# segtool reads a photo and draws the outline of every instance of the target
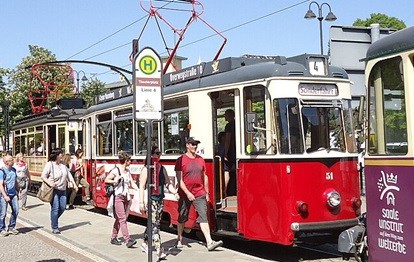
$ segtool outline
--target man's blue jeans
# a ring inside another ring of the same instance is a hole
[[[66,206],[66,191],[59,190],[55,189],[53,199],[51,203],[51,226],[52,230],[57,229],[59,228],[58,224],[58,220],[65,210]]]
[[[8,228],[10,230],[15,228],[16,224],[17,217],[19,212],[19,203],[18,196],[16,195],[14,196],[10,196],[10,198],[11,198],[9,203],[6,202],[3,196],[0,196],[0,232],[6,229],[5,225],[5,221],[7,210],[8,205],[10,205],[12,209],[11,215]]]

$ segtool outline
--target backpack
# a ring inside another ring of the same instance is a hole
[[[3,184],[6,195],[8,195],[7,192],[8,192],[7,188],[6,179],[6,171],[5,173],[4,168],[1,168],[1,170],[3,174]]]
[[[106,184],[105,182],[105,192],[107,197],[109,197],[115,193],[115,186],[112,184]],[[121,174],[119,168],[116,166],[110,170],[109,173],[111,173],[116,167],[118,170],[118,174]],[[123,185],[122,185],[123,187],[125,186]]]

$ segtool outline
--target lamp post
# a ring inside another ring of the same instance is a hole
[[[321,53],[323,56],[323,41],[322,26],[322,22],[324,19],[324,17],[322,15],[322,9],[325,4],[329,9],[329,11],[326,17],[325,18],[326,21],[335,21],[337,18],[332,12],[329,4],[325,2],[326,3],[319,4],[315,1],[312,1],[309,5],[308,11],[307,12],[304,17],[306,19],[311,19],[316,18],[319,20],[320,30],[320,43]],[[315,14],[311,9],[312,4],[316,4],[316,5],[318,9],[318,16],[317,18]]]
[[[76,74],[77,87],[76,94],[79,95],[80,85],[79,87],[80,81],[80,80],[84,81],[83,82],[88,80],[87,76],[86,78],[86,73],[82,70],[79,71],[73,70]],[[81,74],[83,74],[83,76],[81,79],[80,77]]]
[[[5,94],[4,99],[1,104],[0,111],[3,115],[4,131],[4,141],[3,150],[5,149],[8,153],[10,149],[9,136],[10,135],[9,128],[9,113],[10,101],[7,100],[6,93],[7,90],[6,89],[3,85],[0,85],[0,88],[4,90]]]

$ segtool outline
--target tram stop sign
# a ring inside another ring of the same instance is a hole
[[[162,120],[163,114],[163,108],[162,97],[163,93],[162,88],[162,64],[160,56],[150,47],[145,47],[134,57],[133,74],[134,79],[133,83],[134,97],[134,110],[135,120]]]

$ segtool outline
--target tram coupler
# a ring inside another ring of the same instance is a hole
[[[366,225],[366,212],[359,217],[359,221],[358,225],[352,227],[342,232],[341,233],[338,238],[338,251],[341,252],[343,260],[349,260],[350,257],[354,257],[359,262],[367,261],[367,248]]]

